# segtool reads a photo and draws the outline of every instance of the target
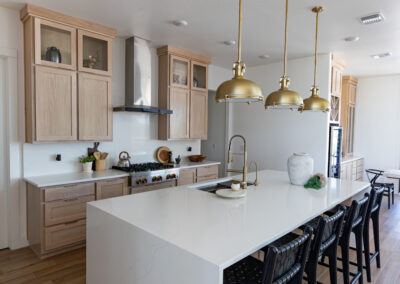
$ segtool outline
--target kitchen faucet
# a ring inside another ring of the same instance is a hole
[[[241,187],[242,189],[246,189],[247,187],[247,146],[245,138],[241,135],[235,135],[231,137],[229,141],[228,156],[228,160],[227,162],[228,164],[232,162],[231,155],[231,144],[233,139],[236,138],[241,138],[243,141],[244,146],[243,157],[243,168],[242,170],[228,169],[226,170],[227,172],[242,173],[243,175],[241,183]]]
[[[255,186],[258,186],[259,182],[258,184],[258,165],[255,161],[251,161],[249,166],[249,170],[251,168],[253,164],[255,165],[256,173],[256,175],[254,183]]]

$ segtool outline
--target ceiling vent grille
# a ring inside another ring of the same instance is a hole
[[[381,22],[385,20],[385,19],[382,13],[378,12],[379,13],[375,13],[365,16],[364,16],[360,18],[360,22],[365,25],[369,24],[373,24]]]
[[[390,52],[386,52],[384,53],[372,55],[370,56],[375,59],[379,59],[387,57],[390,57],[392,54]]]

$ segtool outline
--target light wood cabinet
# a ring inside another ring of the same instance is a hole
[[[196,168],[191,168],[187,169],[183,169],[179,171],[179,178],[177,182],[178,186],[185,185],[193,184],[196,183],[196,175],[197,173]]]
[[[76,72],[72,71],[40,66],[35,66],[35,107],[34,112],[35,122],[35,126],[33,134],[37,142],[62,141],[72,141],[77,139],[77,116]]]
[[[345,161],[341,163],[341,172],[340,179],[342,179],[356,181],[356,180],[361,181],[363,180],[364,162],[364,158],[357,158],[359,159],[348,160],[350,161]]]
[[[173,110],[173,115],[159,115],[158,136],[160,140],[193,139],[207,139],[207,118],[208,80],[208,65],[211,62],[209,58],[170,46],[164,46],[157,50],[159,58],[159,107]]]
[[[27,183],[27,229],[29,245],[32,249],[39,257],[43,258],[58,254],[81,247],[85,245],[86,227],[86,203],[94,200],[108,198],[128,194],[128,177],[106,180],[98,182],[91,182],[56,186],[43,188],[39,188],[31,184]]]
[[[112,72],[112,41],[116,34],[116,30],[62,14],[29,4],[21,10],[21,20],[24,24],[25,113],[26,137],[26,143],[87,140],[112,140],[111,78]],[[109,77],[89,77],[86,73],[101,74]],[[81,80],[77,83],[77,73]],[[89,108],[88,103],[94,103]],[[83,103],[84,107],[79,106]]]
[[[352,155],[354,148],[354,128],[355,116],[356,98],[357,86],[358,82],[357,78],[350,76],[344,76],[343,79],[342,90],[341,111],[340,124],[343,128],[343,132],[342,151],[342,156]]]
[[[125,177],[120,179],[106,180],[107,181],[96,182],[96,200],[98,200],[115,197],[126,195],[128,194],[128,181]]]
[[[218,165],[213,165],[209,166],[201,166],[194,168],[184,169],[180,170],[178,182],[177,181],[178,186],[182,185],[186,185],[193,184],[197,182],[203,182],[211,180],[218,179]]]
[[[79,90],[78,94],[79,132],[79,140],[100,141],[112,140],[112,95],[111,78],[102,76],[84,73],[80,73],[78,78]]]
[[[334,123],[339,123],[341,114],[341,109],[342,83],[343,71],[345,66],[345,62],[337,56],[332,55],[331,62],[332,62],[331,73],[331,89],[330,96],[331,102],[330,117],[330,121]]]
[[[198,91],[193,91],[192,89],[190,96],[190,139],[207,139],[207,134],[208,112],[208,92]]]
[[[131,188],[131,194],[135,194],[139,193],[152,191],[167,188],[174,187],[176,186],[176,182],[177,181],[174,180],[170,181],[159,183],[141,186]]]

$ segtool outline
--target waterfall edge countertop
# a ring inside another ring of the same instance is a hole
[[[319,190],[309,189],[291,185],[286,172],[266,170],[259,172],[259,187],[249,186],[246,198],[233,200],[219,198],[214,194],[195,189],[199,184],[165,189],[139,194],[97,201],[88,203],[87,212],[87,275],[88,283],[222,283],[223,269],[270,243],[331,208],[369,188],[370,183],[329,178],[327,186]],[[253,174],[249,174],[249,180],[255,179]]]

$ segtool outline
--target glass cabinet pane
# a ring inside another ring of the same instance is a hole
[[[108,71],[108,41],[97,38],[91,37],[83,34],[82,43],[83,54],[82,58],[83,62],[82,63],[83,67],[93,69],[104,71]]]
[[[195,88],[200,88],[204,89],[207,88],[206,78],[207,76],[207,70],[205,66],[196,64],[194,62],[192,72],[193,72],[192,77],[193,75],[192,82],[192,87]]]
[[[40,50],[41,60],[44,61],[59,63],[70,65],[72,64],[71,44],[71,40],[72,36],[70,31],[57,28],[53,26],[47,25],[42,23],[40,26]]]
[[[172,84],[176,85],[187,86],[188,86],[188,78],[189,62],[187,61],[181,60],[177,58],[172,58]]]

